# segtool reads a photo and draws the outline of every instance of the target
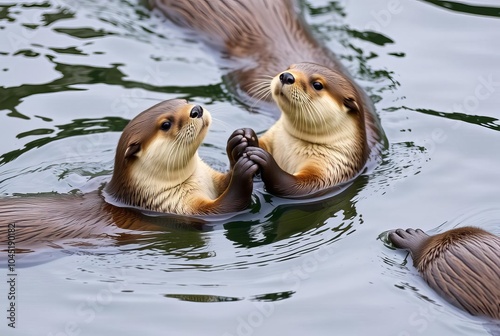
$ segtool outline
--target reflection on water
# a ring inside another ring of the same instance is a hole
[[[500,17],[500,7],[486,6],[473,5],[461,2],[450,1],[436,0],[421,0],[421,1],[438,6],[447,10],[469,14],[484,16],[489,17]]]
[[[75,136],[99,133],[114,132],[120,132],[126,126],[129,121],[125,119],[116,117],[106,117],[98,119],[77,119],[68,124],[62,125],[56,125],[57,131],[50,129],[36,129],[18,134],[16,138],[20,139],[29,136],[50,134],[57,132],[54,136],[40,138],[26,143],[22,149],[18,149],[4,154],[0,156],[0,165],[4,164],[16,159],[21,155],[33,149],[36,149],[52,142]]]
[[[164,297],[176,299],[183,301],[203,303],[226,302],[231,302],[244,300],[246,298],[230,297],[214,295],[188,294],[165,294]],[[293,291],[285,291],[287,292],[270,293],[259,295],[252,296],[246,299],[253,301],[272,302],[278,301],[290,298],[294,293]]]
[[[354,232],[364,222],[356,209],[357,195],[368,184],[369,176],[361,176],[343,192],[317,202],[288,202],[263,193],[257,193],[253,209],[230,220],[185,226],[185,222],[174,224],[169,220],[144,216],[129,215],[145,225],[129,226],[130,221],[106,219],[106,230],[112,222],[118,228],[103,241],[51,241],[54,247],[75,252],[75,247],[79,246],[92,253],[92,245],[98,252],[106,243],[121,249],[142,249],[164,254],[180,263],[170,269],[224,269],[253,267],[258,264],[266,265],[281,260],[290,260],[332,243]],[[191,85],[156,85],[147,80],[135,81],[125,72],[126,64],[107,60],[108,65],[93,63],[93,55],[105,56],[109,52],[103,44],[96,44],[100,39],[114,42],[123,37],[149,42],[153,35],[168,41],[169,30],[152,33],[159,21],[148,22],[153,18],[149,11],[123,1],[117,1],[105,6],[88,2],[79,3],[67,1],[67,6],[48,2],[38,5],[3,5],[0,17],[13,24],[18,20],[25,26],[27,21],[21,14],[23,8],[40,14],[26,28],[35,35],[45,27],[50,27],[51,41],[62,39],[67,44],[45,45],[37,43],[21,43],[18,50],[3,53],[7,60],[22,57],[49,64],[55,73],[51,80],[36,84],[28,82],[15,86],[0,86],[0,109],[7,112],[7,117],[32,121],[32,117],[20,108],[22,103],[34,97],[75,91],[83,93],[96,84],[127,89],[140,89],[150,92],[166,93],[185,98],[213,102],[234,101],[234,93],[227,89],[227,75],[222,75],[223,81],[213,84]],[[399,84],[388,69],[375,69],[370,66],[370,60],[379,56],[372,52],[367,54],[356,44],[368,42],[382,48],[394,42],[391,38],[377,32],[356,30],[332,20],[332,16],[340,19],[346,15],[340,3],[331,2],[324,6],[301,1],[306,16],[314,19],[311,26],[313,32],[327,41],[333,39],[345,46],[346,50],[337,54],[353,71],[355,77],[362,81],[376,103],[385,90],[395,90]],[[27,140],[22,147],[0,154],[0,166],[6,166],[34,150],[41,151],[50,144],[61,146],[71,138],[103,133],[120,132],[128,122],[128,118],[110,115],[105,110],[98,118],[74,118],[69,122],[59,123],[57,114],[46,108],[35,116],[53,126],[24,129],[16,135],[16,139]],[[390,151],[383,151],[380,168],[373,175],[382,177],[377,188],[384,189],[395,177],[407,175],[404,168],[417,162],[407,152],[420,153],[421,149],[411,143],[392,143]],[[214,255],[207,247],[210,243],[203,232],[222,229],[225,238],[237,249],[256,249],[261,246],[275,244],[276,253],[270,256],[260,252],[238,255],[235,260],[216,265],[206,264],[184,264],[193,260],[210,260]],[[79,13],[86,5],[85,14],[100,24],[93,26],[73,27],[70,23],[79,19]],[[2,179],[4,183],[14,177],[17,182],[23,172],[7,169]],[[109,174],[109,167],[105,166],[100,172],[93,167],[92,177]],[[253,111],[256,103],[240,102],[246,108]],[[111,111],[120,114],[122,107],[115,104]],[[218,147],[207,144],[204,148],[215,151]],[[310,238],[294,238],[304,233],[310,234]],[[80,239],[82,234],[68,234],[74,239]],[[59,178],[66,179],[68,174],[62,173]],[[30,171],[37,171],[38,167],[30,167]],[[72,189],[72,193],[78,194],[78,189]],[[137,230],[123,232],[117,229]],[[79,171],[70,169],[73,175]],[[143,232],[146,226],[150,232]]]
[[[467,114],[460,112],[445,112],[428,109],[418,108],[411,108],[404,106],[398,108],[402,109],[421,113],[434,116],[446,118],[452,120],[469,123],[484,127],[496,131],[500,131],[500,120],[494,117],[475,115]],[[399,110],[397,109],[393,109],[393,110]]]
[[[210,295],[183,294],[165,294],[165,297],[177,299],[182,301],[197,302],[209,303],[218,302],[228,302],[241,301],[242,299],[243,298],[230,297]]]
[[[180,271],[188,269],[219,270],[242,269],[271,264],[278,261],[295,259],[324,247],[354,232],[364,222],[356,210],[356,196],[369,180],[363,176],[342,192],[319,200],[309,200],[307,204],[260,194],[252,209],[228,219],[228,216],[212,217],[189,217],[140,212],[134,209],[120,208],[106,203],[94,194],[66,196],[62,195],[42,195],[0,200],[0,221],[7,223],[16,222],[17,246],[19,253],[41,251],[50,259],[44,260],[38,255],[34,257],[42,263],[61,255],[56,253],[50,255],[46,253],[47,248],[60,249],[74,253],[81,249],[88,253],[103,253],[102,247],[108,246],[121,250],[135,250],[154,251],[176,261],[168,266],[169,271]],[[214,254],[211,249],[211,241],[205,233],[220,230],[236,251],[236,259],[219,264],[213,264]],[[256,248],[272,244],[275,248],[273,253],[261,252]],[[33,258],[26,258],[19,265],[33,265]],[[6,226],[1,226],[0,234],[6,235]],[[303,232],[308,232],[309,238],[301,237]],[[251,249],[240,255],[241,249]],[[50,207],[50,213],[44,213]]]
[[[109,67],[101,67],[59,63],[54,61],[54,57],[48,55],[47,59],[56,66],[53,68],[63,76],[51,82],[38,85],[27,84],[16,87],[0,87],[0,107],[6,110],[10,110],[9,116],[29,119],[29,117],[24,115],[17,111],[16,107],[26,98],[34,95],[70,91],[74,91],[85,90],[74,86],[97,84],[117,85],[129,89],[138,88],[154,92],[165,92],[178,94],[180,98],[189,99],[195,97],[200,97],[209,98],[215,100],[227,100],[227,93],[218,85],[214,85],[195,87],[171,86],[156,86],[145,83],[126,80],[126,75],[119,69],[120,65],[116,64]]]
[[[394,72],[393,64],[407,60],[408,47],[386,31],[373,31],[349,24],[349,12],[340,1],[299,1],[312,32],[332,48],[378,106],[384,125],[390,136],[377,168],[337,194],[315,202],[284,200],[266,194],[258,182],[252,209],[232,217],[209,221],[184,222],[178,218],[154,217],[124,210],[119,218],[112,218],[91,237],[43,241],[29,253],[19,255],[18,263],[37,285],[23,287],[23,299],[36,308],[22,311],[24,321],[29,321],[39,306],[30,298],[39,298],[61,317],[100,291],[102,283],[124,283],[109,305],[103,305],[96,316],[122,320],[128,303],[147,302],[150,309],[140,318],[157,328],[166,328],[164,321],[175,319],[189,303],[195,310],[198,303],[213,302],[208,307],[227,324],[240,317],[224,309],[252,302],[281,302],[272,318],[263,324],[276,334],[286,330],[285,320],[324,330],[351,330],[361,316],[375,320],[368,324],[374,334],[390,334],[374,330],[381,322],[394,334],[418,334],[421,330],[406,321],[422,309],[421,300],[437,308],[426,321],[427,326],[454,333],[445,323],[473,329],[470,317],[456,314],[421,283],[406,253],[385,248],[375,237],[388,226],[406,224],[400,218],[411,221],[414,213],[424,213],[433,220],[432,213],[440,208],[421,209],[419,196],[440,195],[438,181],[466,176],[455,173],[447,155],[455,151],[450,139],[437,154],[425,146],[418,129],[441,127],[438,121],[451,119],[478,129],[499,130],[499,123],[489,110],[475,114],[460,111],[444,112],[432,107],[432,91],[427,100],[411,104],[404,102],[401,83],[412,81]],[[147,103],[130,93],[135,89],[145,93],[139,98],[152,100],[151,105],[162,99],[178,97],[209,105],[221,122],[202,149],[208,161],[225,170],[227,160],[223,148],[225,140],[243,122],[261,132],[270,126],[264,116],[246,111],[267,111],[234,95],[224,69],[217,69],[208,51],[136,2],[116,0],[104,2],[66,0],[0,4],[0,39],[11,33],[17,38],[0,42],[0,126],[3,134],[0,155],[0,191],[6,196],[40,193],[36,215],[51,219],[53,207],[42,205],[53,197],[80,197],[98,189],[110,176],[118,133]],[[469,188],[472,207],[461,216],[451,215],[434,223],[420,222],[440,232],[456,226],[478,225],[499,235],[498,210],[477,209],[484,183],[477,190]],[[444,15],[455,12],[498,18],[498,8],[447,1],[422,1]],[[309,264],[318,267],[301,278],[285,278],[296,267],[308,269]],[[59,219],[78,207],[63,201],[58,203]],[[441,159],[446,166],[433,166],[430,173],[414,181],[429,166],[428,161]],[[159,80],[151,75],[161,63],[169,72]],[[83,325],[101,329],[108,327],[102,318]],[[89,202],[84,212],[95,219],[97,204]],[[193,335],[212,323],[193,323],[190,317],[184,326],[199,325]],[[136,333],[135,324],[125,322],[127,335]],[[25,335],[41,334],[44,323]],[[90,143],[90,150],[77,151],[81,143]],[[433,116],[428,123],[417,118],[425,114]],[[116,100],[116,95],[130,99],[134,104]],[[44,335],[61,327],[44,327]],[[82,329],[82,335],[100,333]],[[22,214],[34,213],[35,204]],[[412,190],[401,184],[402,180],[411,184]],[[278,320],[279,328],[267,327]],[[416,201],[402,204],[399,199]],[[419,299],[408,299],[406,292]]]

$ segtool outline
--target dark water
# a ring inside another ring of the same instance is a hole
[[[120,240],[109,236],[100,247],[45,248],[31,257],[19,257],[17,311],[17,329],[8,328],[4,316],[0,320],[1,335],[207,335],[487,335],[483,320],[468,315],[444,302],[418,277],[405,253],[389,249],[378,237],[384,231],[398,227],[417,227],[436,233],[456,226],[477,225],[500,235],[500,146],[500,9],[494,0],[470,4],[448,1],[393,1],[333,2],[317,0],[300,3],[315,35],[333,49],[373,98],[389,143],[378,168],[335,197],[309,205],[287,203],[267,196],[257,187],[254,212],[196,230],[168,228],[161,232],[144,233],[140,239]],[[225,84],[223,70],[205,47],[189,38],[134,1],[113,0],[104,2],[56,0],[33,2],[0,2],[0,193],[2,197],[39,192],[75,193],[92,191],[111,174],[116,143],[125,124],[139,112],[164,99],[183,97],[207,106],[215,120],[200,153],[214,168],[226,170],[225,142],[234,129],[245,126],[264,132],[275,120],[240,101]],[[7,296],[6,275],[1,277],[0,297]],[[3,298],[0,312],[8,309]]]

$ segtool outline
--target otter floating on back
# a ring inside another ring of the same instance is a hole
[[[231,137],[226,148],[230,161],[230,171],[226,174],[215,171],[199,158],[197,151],[205,136],[211,120],[210,113],[203,108],[180,99],[175,99],[162,102],[146,110],[130,121],[123,131],[117,147],[113,175],[104,192],[113,200],[111,205],[99,191],[81,195],[63,195],[16,197],[0,199],[0,237],[8,237],[10,227],[15,228],[16,248],[19,252],[28,252],[38,245],[53,245],[60,241],[83,238],[96,238],[123,233],[127,230],[160,230],[163,223],[178,220],[142,215],[143,210],[183,215],[203,215],[235,212],[243,210],[250,205],[253,185],[252,177],[257,170],[257,165],[246,157],[236,160],[236,155],[245,149],[248,142],[240,137]],[[188,223],[200,223],[198,219]],[[116,201],[121,206],[114,206]]]
[[[281,118],[258,142],[249,140],[249,157],[259,163],[263,180],[269,192],[284,197],[301,197],[320,192],[352,179],[362,171],[370,156],[378,155],[382,135],[370,100],[366,94],[353,80],[334,54],[313,38],[303,21],[297,14],[291,1],[281,0],[218,0],[150,0],[151,4],[159,9],[173,22],[194,31],[205,41],[231,60],[232,69],[229,76],[236,85],[253,98],[268,100],[272,97],[281,110]],[[255,138],[255,133],[247,128],[236,131],[238,135],[251,134]]]
[[[241,211],[251,203],[252,177],[257,170],[257,165],[245,157],[231,161],[231,171],[226,174],[215,171],[200,159],[197,152],[208,130],[211,120],[210,113],[198,105],[189,104],[184,100],[176,99],[160,103],[148,109],[137,116],[125,127],[117,147],[113,176],[105,191],[115,199],[125,204],[153,211],[187,215],[203,215]],[[245,147],[245,143],[236,142],[232,145]],[[235,148],[227,148],[228,154]]]

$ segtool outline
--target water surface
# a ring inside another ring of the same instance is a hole
[[[306,205],[287,202],[266,195],[258,184],[252,212],[192,230],[172,227],[131,237],[107,237],[100,246],[48,248],[18,258],[17,328],[13,331],[1,322],[2,335],[163,335],[335,335],[488,335],[484,322],[450,306],[433,292],[416,273],[405,253],[388,248],[378,237],[384,231],[398,227],[419,227],[430,232],[440,232],[456,226],[477,225],[500,235],[499,117],[500,91],[500,10],[493,0],[479,4],[447,1],[334,1],[312,0],[299,3],[315,35],[337,54],[374,101],[389,143],[377,168],[335,197]],[[38,193],[76,193],[92,191],[112,173],[114,151],[121,131],[131,117],[162,100],[182,97],[207,106],[215,120],[199,154],[216,169],[228,169],[224,143],[235,128],[250,127],[261,133],[273,124],[273,117],[237,98],[226,82],[218,61],[206,47],[167,24],[160,14],[151,12],[135,1],[3,1],[0,10],[0,193],[1,197]],[[7,294],[6,281],[1,280],[0,295]]]

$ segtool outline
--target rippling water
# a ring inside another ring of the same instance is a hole
[[[418,227],[433,233],[464,225],[477,225],[500,235],[499,119],[500,91],[500,11],[491,0],[478,5],[439,0],[339,2],[316,0],[299,3],[315,35],[336,52],[374,101],[388,140],[379,166],[334,197],[307,204],[281,200],[265,194],[258,184],[253,207],[249,212],[190,229],[166,226],[162,231],[120,233],[103,238],[97,245],[73,244],[48,245],[18,259],[17,331],[0,322],[1,335],[137,335],[201,335],[272,335],[276,334],[347,335],[487,335],[485,322],[450,306],[434,293],[417,274],[406,254],[386,247],[383,232],[396,227]],[[96,189],[112,172],[114,152],[121,130],[139,112],[164,99],[183,97],[208,107],[215,120],[200,153],[211,166],[221,170],[228,169],[224,143],[235,128],[249,126],[262,133],[275,121],[264,109],[241,102],[226,83],[220,61],[207,48],[182,33],[136,1],[111,0],[107,2],[53,0],[0,3],[0,126],[0,193],[3,197],[39,193],[85,193]],[[0,296],[7,295],[6,282],[1,280]]]

